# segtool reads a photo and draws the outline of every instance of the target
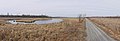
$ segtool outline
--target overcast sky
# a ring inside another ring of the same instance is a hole
[[[83,14],[87,14],[87,16],[96,16],[96,15],[100,16],[105,15],[103,16],[109,15],[113,15],[117,16],[115,15],[120,15],[120,0],[0,0],[0,13],[2,14],[6,14],[8,12],[14,14],[33,14],[37,15],[44,14],[52,16],[77,16],[82,13]]]

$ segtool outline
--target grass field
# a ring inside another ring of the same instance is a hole
[[[7,41],[85,41],[86,34],[85,31],[86,28],[85,28],[83,23],[79,23],[78,19],[76,18],[60,18],[64,20],[63,22],[57,23],[47,24],[43,25],[35,24],[0,24],[0,40]],[[6,19],[4,18],[0,20],[2,21],[0,22],[2,22],[3,19]]]
[[[90,18],[92,21],[104,27],[101,27],[107,34],[108,32],[108,36],[109,35],[119,41],[120,41],[120,18]]]

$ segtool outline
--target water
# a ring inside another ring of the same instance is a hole
[[[20,22],[16,22],[16,20],[12,20],[6,21],[12,24],[45,24],[54,23],[58,23],[64,21],[61,19],[54,19],[50,20],[38,20],[34,22],[30,23]]]

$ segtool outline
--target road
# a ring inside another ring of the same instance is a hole
[[[86,29],[87,27],[86,33],[87,31],[87,36],[86,40],[89,41],[117,41],[115,40],[109,36],[102,30],[89,20],[87,18],[86,20]]]

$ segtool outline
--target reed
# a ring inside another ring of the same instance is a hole
[[[78,19],[70,18],[60,18],[64,20],[63,22],[58,23],[54,23],[42,25],[36,24],[5,24],[4,26],[0,25],[0,40],[5,41],[85,41],[86,34],[85,31],[86,28],[84,27],[82,23],[79,23]]]
[[[107,34],[114,38],[118,40],[119,41],[120,41],[120,18],[91,18],[92,21],[102,26],[105,26],[100,28],[102,29],[107,33],[109,33]]]

